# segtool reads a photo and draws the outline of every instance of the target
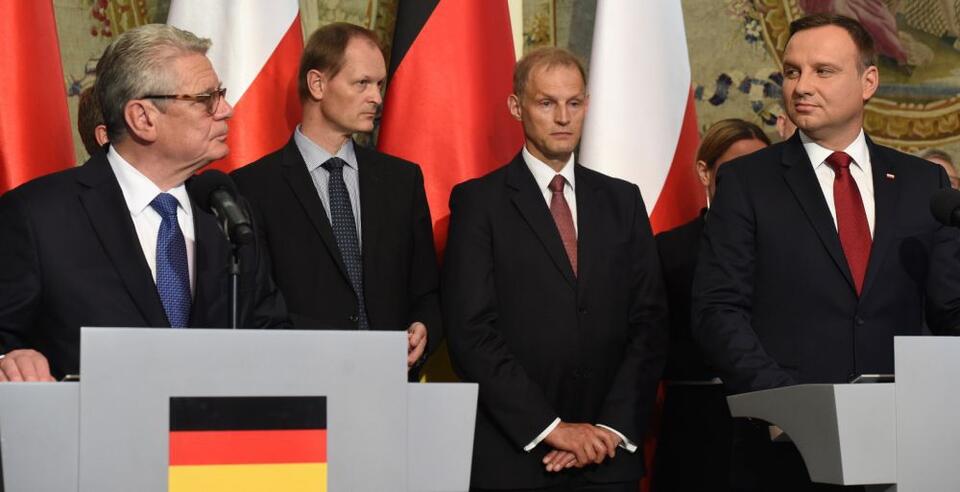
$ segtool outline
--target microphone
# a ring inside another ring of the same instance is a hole
[[[960,192],[951,188],[943,188],[934,193],[930,202],[930,208],[933,215],[938,221],[945,225],[949,226],[960,227]]]
[[[208,170],[193,177],[190,182],[189,193],[191,197],[200,208],[213,214],[223,221],[224,230],[229,240],[236,245],[250,244],[254,240],[254,232],[250,221],[242,207],[235,201],[238,193],[234,183],[226,174],[217,170]]]

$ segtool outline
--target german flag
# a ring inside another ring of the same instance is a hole
[[[327,492],[326,397],[293,396],[289,397],[174,397],[170,399],[170,422],[168,491],[173,492],[247,492],[271,490]]]

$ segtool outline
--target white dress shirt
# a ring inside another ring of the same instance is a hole
[[[869,152],[862,128],[857,138],[844,150],[852,159],[849,170],[858,188],[864,207],[871,236],[873,236],[875,223],[875,206],[872,167]],[[826,159],[834,152],[814,142],[800,130],[798,130],[804,148],[812,164],[830,212],[833,218],[835,227],[837,227],[837,216],[833,188],[836,174],[830,164],[826,163]]]
[[[123,197],[129,210],[141,248],[155,282],[156,282],[156,245],[162,218],[150,205],[156,196],[164,191],[136,169],[117,152],[114,147],[110,145],[107,155],[107,159],[121,189]],[[178,203],[177,215],[179,226],[184,237],[188,264],[191,292],[195,292],[195,232],[190,201],[185,186],[182,184],[166,191],[177,199]]]
[[[522,152],[522,156],[528,168],[533,175],[538,187],[542,194],[549,209],[553,193],[549,188],[549,184],[558,173],[565,178],[564,197],[570,209],[575,230],[578,231],[577,220],[577,206],[575,190],[575,157],[573,153],[559,173],[549,166],[532,155],[524,145]],[[557,417],[532,441],[524,447],[524,451],[530,452],[561,423],[561,419]],[[637,446],[618,431],[608,426],[601,424],[596,425],[612,432],[621,439],[620,447],[631,453],[636,452]]]

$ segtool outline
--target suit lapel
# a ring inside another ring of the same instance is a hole
[[[564,277],[572,286],[577,284],[568,258],[555,223],[533,176],[522,159],[522,155],[518,154],[507,168],[507,185],[513,189],[512,200],[520,213],[533,230],[551,258]],[[584,257],[583,253],[577,256]]]
[[[227,248],[221,247],[225,244],[220,227],[215,217],[208,213],[201,211],[191,201],[194,225],[194,261],[195,279],[194,296],[190,319],[190,326],[201,327],[215,327],[210,323],[217,323],[218,319],[208,319],[205,313],[218,310],[214,303],[225,298],[224,293],[230,294],[222,289],[228,288],[227,284],[221,282],[226,276],[224,270],[228,268],[228,264],[231,260]],[[229,322],[229,312],[223,321]]]
[[[84,164],[78,174],[78,181],[87,188],[79,194],[81,202],[93,228],[99,239],[102,246],[148,326],[161,327],[169,326],[156,286],[144,255],[125,201],[118,183],[110,168],[105,155],[99,153]]]
[[[867,137],[872,170],[875,205],[875,220],[873,240],[861,298],[867,294],[893,241],[896,213],[898,206],[900,192],[895,180],[886,176],[896,176],[895,164],[892,159],[887,159],[883,152]]]
[[[582,165],[577,164],[575,168],[576,184],[577,234],[578,267],[577,278],[578,289],[582,292],[586,289],[585,281],[589,281],[597,260],[604,254],[601,245],[602,233],[600,229],[603,222],[602,210],[600,210],[596,184],[590,175],[583,171]]]
[[[380,163],[374,152],[354,143],[355,153],[358,161],[361,219],[362,257],[365,278],[364,285],[368,287],[371,283],[366,281],[373,272],[372,260],[376,257],[374,252],[380,227],[379,221],[386,216],[386,211],[382,209],[390,204],[387,197],[391,196],[381,179],[378,170]]]
[[[823,192],[809,159],[804,149],[797,132],[789,141],[784,144],[783,156],[784,178],[827,251],[848,282],[851,288],[855,287],[839,238],[833,218],[823,196]]]
[[[294,195],[300,203],[314,228],[326,246],[327,252],[332,258],[345,279],[349,279],[327,215],[302,156],[292,138],[284,149],[282,159],[283,175]]]

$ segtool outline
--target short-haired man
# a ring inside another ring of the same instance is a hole
[[[288,143],[277,151],[233,173],[235,180],[258,214],[273,261],[273,274],[287,301],[295,327],[308,329],[377,330],[406,330],[408,334],[408,367],[414,368],[441,340],[437,263],[422,173],[417,165],[358,145],[352,139],[352,134],[373,131],[387,69],[378,39],[374,32],[345,22],[323,26],[311,35],[303,51],[299,73],[299,92],[304,118]]]
[[[508,108],[522,124],[527,143],[511,162],[484,177],[458,185],[451,194],[451,219],[443,272],[444,317],[451,357],[456,370],[465,380],[479,383],[480,391],[471,479],[475,489],[634,491],[644,471],[641,446],[665,355],[665,298],[658,257],[647,215],[638,187],[577,165],[574,151],[579,142],[588,104],[583,65],[568,51],[551,48],[531,52],[518,62]]]
[[[225,138],[232,110],[206,53],[211,42],[170,26],[151,24],[126,31],[109,46],[97,65],[96,95],[102,108],[111,144],[107,152],[98,152],[82,166],[36,179],[0,197],[0,314],[0,380],[37,381],[78,373],[80,327],[229,327],[227,271],[231,248],[213,215],[198,209],[188,195],[190,176],[197,170],[228,153]],[[240,326],[262,328],[287,325],[285,309],[255,244],[240,249],[242,261]]]
[[[944,171],[919,159],[876,144],[863,133],[864,106],[877,90],[879,79],[872,39],[860,24],[848,17],[820,13],[793,21],[783,58],[785,107],[799,131],[787,141],[725,164],[718,172],[716,196],[706,220],[700,258],[694,282],[693,333],[731,392],[745,392],[801,383],[845,383],[859,374],[894,372],[893,338],[897,335],[919,335],[925,322],[936,333],[955,333],[960,323],[960,231],[937,224],[929,210],[930,195],[950,184]],[[764,428],[753,469],[761,475],[757,490],[795,490],[810,481],[792,445],[771,444]]]
[[[89,156],[101,151],[108,140],[106,127],[100,106],[94,93],[94,86],[90,86],[80,92],[78,103],[77,130],[81,138],[83,145]]]

